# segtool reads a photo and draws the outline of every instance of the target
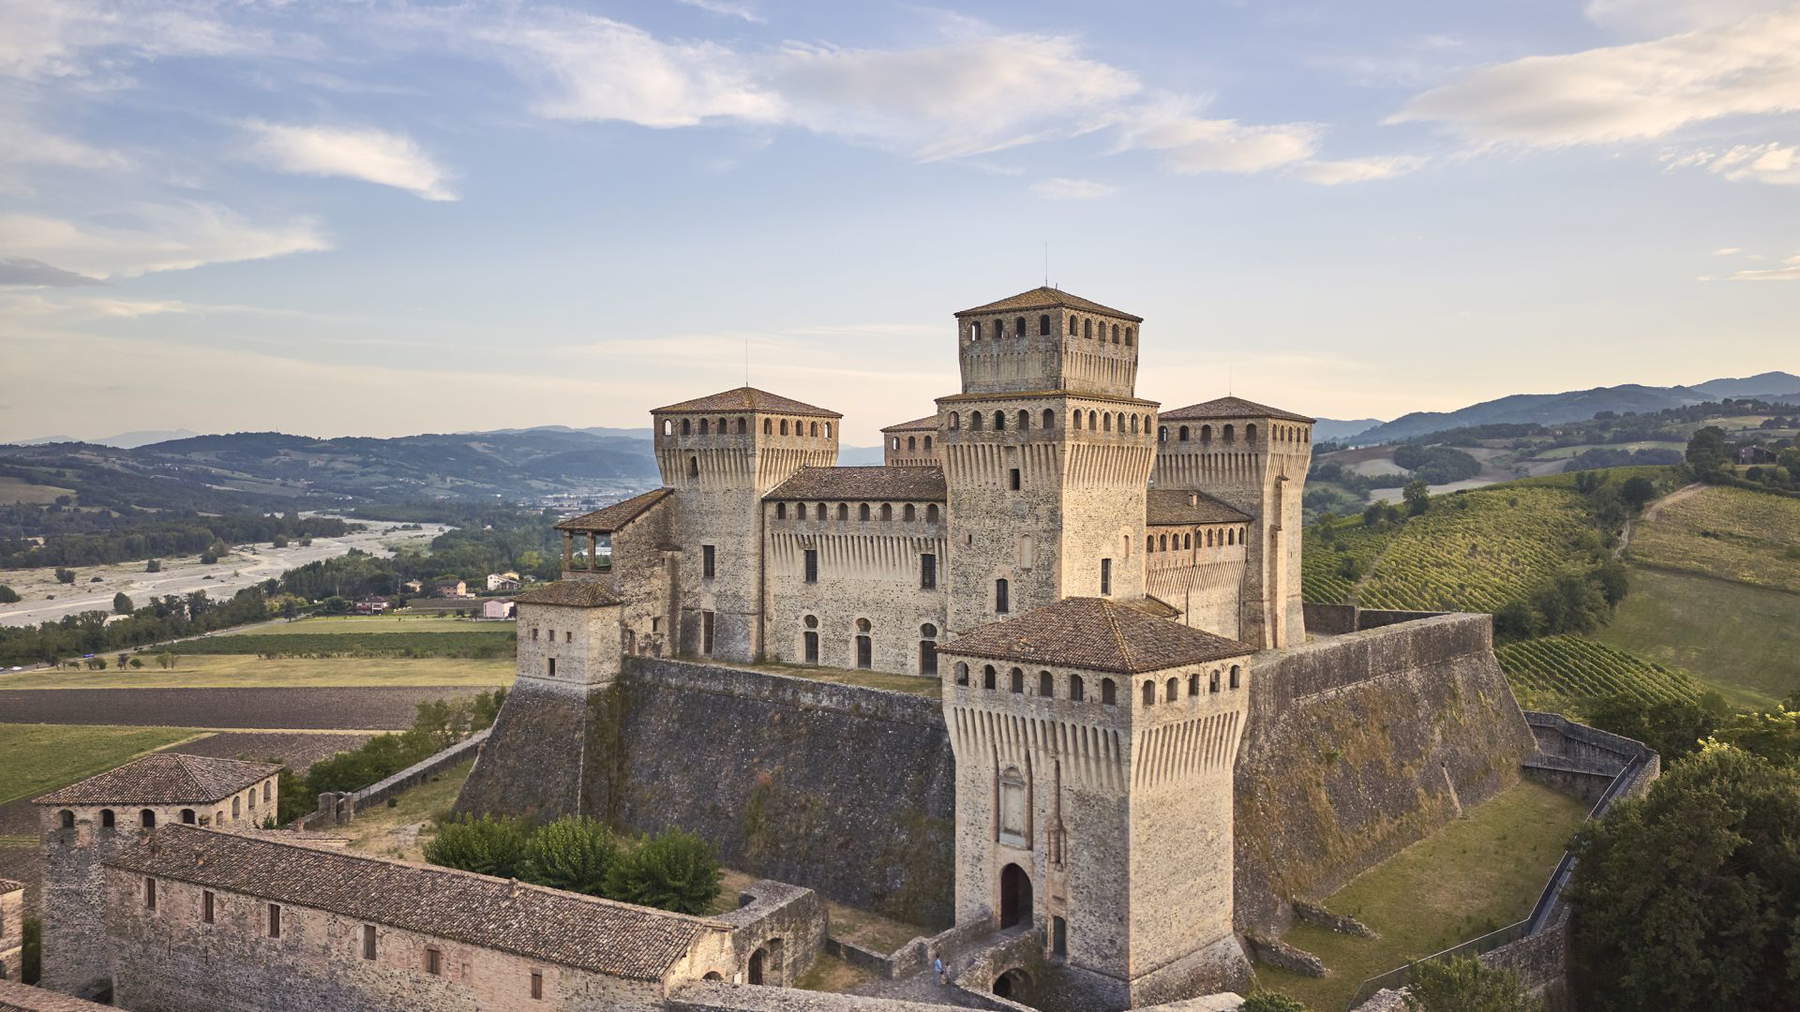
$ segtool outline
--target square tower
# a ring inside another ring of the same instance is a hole
[[[1105,396],[1132,397],[1138,360],[1138,331],[1143,318],[1049,287],[1042,287],[956,313],[962,388],[966,394],[1058,390]]]
[[[1251,647],[1106,600],[1072,597],[957,638],[945,647],[944,710],[957,763],[955,916],[959,925],[992,917],[1001,928],[1024,925],[1043,930],[1049,961],[1066,977],[1055,985],[1063,994],[1084,994],[1096,1008],[1125,1008],[1239,987],[1250,973],[1233,929],[1233,767],[1248,708]]]

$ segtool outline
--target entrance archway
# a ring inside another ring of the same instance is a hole
[[[1026,872],[1019,865],[1009,863],[1003,869],[1001,879],[1000,925],[1003,929],[1022,924],[1030,925],[1033,913],[1033,903],[1032,884]]]
[[[764,971],[766,955],[764,950],[758,948],[749,959],[746,977],[747,983],[753,985],[762,985],[764,981]]]
[[[1014,968],[1000,975],[993,983],[992,992],[995,996],[1021,1002],[1030,995],[1030,978],[1022,969]]]

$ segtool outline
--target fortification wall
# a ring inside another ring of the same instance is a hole
[[[1492,652],[1490,619],[1483,615],[1442,615],[1354,632],[1256,656],[1248,727],[1236,771],[1236,921],[1240,931],[1279,933],[1291,922],[1290,899],[1321,899],[1360,872],[1518,780],[1520,764],[1538,748]]]

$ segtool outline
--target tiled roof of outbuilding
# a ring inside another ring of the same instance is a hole
[[[1161,412],[1158,418],[1165,420],[1253,418],[1264,417],[1312,424],[1315,419],[1291,412],[1235,397],[1229,396]]]
[[[0,1012],[106,1012],[114,1007],[96,1003],[32,986],[0,978]]]
[[[748,411],[762,413],[817,416],[841,419],[840,413],[801,402],[752,387],[746,386],[666,406],[652,409],[653,413],[703,413],[723,411]]]
[[[599,607],[619,605],[620,601],[603,585],[595,581],[573,580],[564,580],[539,584],[511,598],[517,604],[566,606],[571,607]]]
[[[1252,519],[1249,515],[1203,492],[1174,489],[1149,489],[1147,495],[1147,524],[1152,525],[1178,525],[1244,522]]]
[[[595,511],[559,522],[554,529],[583,532],[611,533],[626,526],[673,493],[673,488],[663,487],[607,506]]]
[[[1256,652],[1250,645],[1160,618],[1123,603],[1102,598],[1068,598],[1013,618],[982,626],[942,647],[943,652],[994,659],[1110,672],[1139,673],[1247,655]]]
[[[26,885],[22,882],[4,878],[0,878],[0,893],[6,893],[24,889]]]
[[[888,426],[879,431],[885,432],[916,431],[936,431],[939,423],[938,416],[934,414],[925,417]]]
[[[123,869],[322,910],[351,918],[512,953],[545,962],[638,980],[658,980],[706,934],[731,930],[723,922],[673,913],[456,870],[171,824],[105,862]]]
[[[219,801],[279,772],[279,765],[167,752],[145,755],[124,765],[37,798],[35,803],[49,805],[86,804],[163,804],[208,803]]]
[[[1070,308],[1097,313],[1141,323],[1142,317],[1120,311],[1051,287],[1038,287],[1007,298],[961,311],[953,315],[958,317],[981,313],[1050,308]]]
[[[879,500],[941,502],[946,500],[946,487],[943,471],[935,466],[855,466],[851,467],[805,467],[763,497],[769,500]]]

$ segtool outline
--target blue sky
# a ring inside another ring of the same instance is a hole
[[[1800,303],[1800,4],[1742,0],[1286,3],[800,3],[775,0],[649,0],[621,4],[0,0],[0,439],[169,427],[378,435],[547,424],[643,425],[649,406],[743,383],[754,384],[845,411],[847,441],[872,444],[881,425],[921,415],[956,385],[951,312],[1040,284],[1045,268],[1060,287],[1145,316],[1140,393],[1174,407],[1231,392],[1320,416],[1390,416],[1515,393],[1633,382],[1668,384],[1800,366],[1794,322]]]

